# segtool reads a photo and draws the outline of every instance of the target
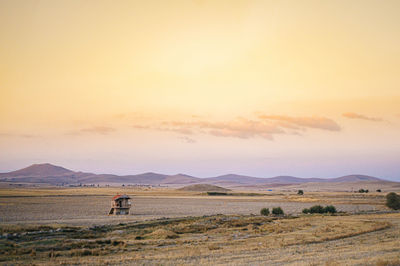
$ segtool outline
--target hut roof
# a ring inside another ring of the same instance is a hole
[[[114,201],[118,199],[130,199],[130,197],[126,195],[117,195],[113,197],[112,200]]]

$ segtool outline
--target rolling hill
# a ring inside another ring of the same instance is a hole
[[[226,192],[231,190],[225,188],[213,185],[207,184],[195,184],[193,185],[189,185],[179,189],[179,190],[184,191],[188,191],[205,192]]]
[[[379,178],[365,175],[350,175],[334,178],[327,179],[317,178],[302,178],[290,176],[280,176],[268,178],[253,177],[244,175],[230,174],[206,178],[200,178],[191,176],[184,174],[168,175],[150,172],[136,175],[128,175],[98,174],[73,171],[65,168],[47,163],[42,164],[35,164],[22,169],[6,173],[0,173],[0,182],[17,183],[46,184],[53,185],[98,184],[105,184],[118,185],[116,184],[149,185],[179,187],[196,184],[207,184],[228,187],[274,187],[285,186],[308,183],[322,183],[371,182],[390,182]]]

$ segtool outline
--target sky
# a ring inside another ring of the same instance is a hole
[[[233,173],[264,177],[280,175],[327,178],[350,174],[366,174],[400,182],[400,40],[400,1],[353,0],[349,1],[221,1],[186,0],[150,1],[0,0],[0,172],[12,171],[36,163],[48,162],[74,170],[102,173],[133,174],[152,171],[168,174],[183,173],[203,177]]]

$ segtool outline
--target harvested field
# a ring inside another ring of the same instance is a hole
[[[131,210],[131,214],[127,216],[107,216],[110,206],[110,196],[82,195],[54,195],[50,196],[36,196],[32,197],[26,196],[14,197],[4,196],[0,197],[0,223],[22,223],[29,224],[34,223],[49,224],[56,223],[79,225],[91,225],[145,220],[166,217],[174,217],[208,215],[221,214],[241,214],[245,215],[254,214],[258,214],[261,208],[265,207],[270,208],[280,206],[286,213],[293,214],[297,214],[301,212],[303,208],[308,208],[313,205],[319,203],[324,204],[324,201],[312,200],[314,201],[301,201],[287,200],[283,198],[253,197],[222,197],[213,196],[209,197],[205,196],[183,196],[179,197],[169,196],[133,196],[132,200],[133,206]],[[335,205],[339,211],[349,212],[372,211],[382,209],[380,205],[362,204],[352,204],[344,202]]]
[[[237,191],[221,196],[209,196],[205,193],[158,189],[83,188],[65,189],[50,188],[0,190],[0,264],[71,265],[77,264],[94,265],[114,264],[163,265],[205,265],[216,264],[253,265],[264,264],[266,260],[271,265],[397,265],[400,260],[400,213],[392,213],[385,207],[383,194],[327,193],[306,193],[302,196],[292,192],[256,193]],[[130,216],[107,216],[110,206],[110,198],[117,193],[125,193],[131,195],[133,205]],[[301,210],[317,204],[334,205],[341,213],[334,215],[302,215]],[[280,217],[258,215],[261,208],[271,208],[281,206],[287,215]]]
[[[193,264],[262,264],[267,260],[271,265],[290,264],[312,265],[332,263],[336,264],[385,265],[380,263],[395,263],[399,261],[400,251],[400,214],[343,215],[333,216],[311,215],[296,217],[286,217],[282,218],[259,216],[224,215],[163,219],[87,228],[58,226],[44,227],[1,225],[2,233],[0,259],[2,263],[24,264],[28,263],[39,264],[133,264],[159,264],[164,265]]]

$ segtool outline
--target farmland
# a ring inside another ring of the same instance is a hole
[[[236,192],[228,196],[211,196],[198,192],[184,192],[171,189],[93,188],[58,189],[53,188],[17,188],[0,191],[1,234],[0,245],[1,249],[0,262],[6,264],[94,264],[137,264],[141,265],[156,264],[166,265],[187,264],[261,264],[266,261],[273,265],[288,264],[299,265],[333,265],[342,264],[355,265],[397,265],[400,261],[400,213],[389,211],[384,205],[384,195],[377,193],[364,194],[344,193],[306,193],[302,197],[293,192],[272,192],[258,193]],[[133,204],[130,216],[107,216],[111,196],[119,192],[129,194]],[[337,206],[339,213],[334,215],[302,215],[301,210],[316,204]],[[287,215],[283,216],[260,216],[259,212],[262,207],[272,208],[280,205]]]
[[[173,189],[148,190],[124,188],[115,188],[37,189],[28,188],[24,189],[0,190],[0,223],[7,223],[41,224],[52,223],[58,223],[74,225],[95,225],[113,223],[117,223],[121,221],[137,221],[167,217],[199,216],[204,215],[227,214],[241,214],[245,215],[258,214],[261,208],[265,207],[270,208],[278,206],[282,207],[287,214],[300,214],[302,209],[317,204],[334,204],[341,211],[351,213],[363,211],[372,211],[384,209],[384,195],[364,195],[345,193],[340,194],[334,193],[311,193],[301,196],[288,192],[279,192],[259,194],[261,196],[245,196],[254,194],[248,193],[237,193],[238,196],[208,196],[203,193],[194,193],[177,191]],[[110,205],[110,198],[117,193],[125,193],[131,196],[133,207],[130,215],[122,217],[107,216]]]

